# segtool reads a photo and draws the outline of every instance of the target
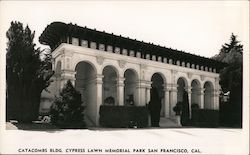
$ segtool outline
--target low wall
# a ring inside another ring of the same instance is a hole
[[[148,109],[144,106],[113,106],[104,105],[100,106],[100,112],[99,110],[100,117],[99,122],[100,120],[100,125],[104,127],[125,128],[138,128],[147,127],[148,125]]]
[[[192,114],[191,125],[195,127],[218,127],[219,125],[219,110],[203,109],[194,109],[193,111],[192,109]]]

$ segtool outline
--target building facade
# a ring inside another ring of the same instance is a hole
[[[81,94],[82,100],[86,107],[86,113],[88,117],[94,124],[98,126],[99,118],[99,109],[100,105],[104,104],[104,100],[110,97],[114,99],[115,105],[126,106],[128,104],[128,98],[132,96],[135,106],[144,106],[150,102],[150,91],[152,87],[156,87],[160,95],[162,107],[161,116],[167,118],[176,117],[173,108],[177,102],[183,100],[183,93],[185,90],[188,94],[189,106],[191,110],[191,104],[198,104],[201,109],[219,109],[219,97],[220,89],[218,72],[224,65],[214,60],[172,49],[163,47],[148,43],[89,29],[85,27],[80,27],[76,25],[55,22],[48,25],[39,39],[42,44],[50,45],[52,52],[52,68],[55,72],[53,77],[53,81],[49,87],[49,92],[43,92],[43,97],[44,101],[41,105],[41,111],[49,108],[53,99],[54,95],[58,95],[67,80],[71,80],[75,87]],[[190,109],[190,117],[192,115]]]

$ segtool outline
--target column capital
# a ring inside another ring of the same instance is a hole
[[[178,92],[177,88],[171,88],[170,91],[173,92]]]
[[[125,78],[123,77],[119,77],[115,79],[118,81],[123,82],[125,81]]]
[[[164,91],[170,91],[171,89],[171,85],[167,84],[163,84],[163,87]]]
[[[95,80],[96,84],[103,84],[103,77],[105,77],[101,74],[97,74],[94,80]]]
[[[75,75],[76,73],[76,71],[67,69],[63,69],[65,70],[61,70],[61,74],[68,74]]]
[[[179,85],[175,84],[168,83],[167,85],[166,83],[167,89],[168,87],[170,91],[173,92],[178,92],[177,88],[178,86]]]
[[[147,84],[148,82],[149,81],[142,79],[140,79],[135,82],[140,83],[142,83]]]
[[[193,92],[192,91],[192,87],[190,86],[184,87],[184,89],[189,93]]]
[[[120,77],[116,78],[117,82],[117,86],[121,86],[124,87],[126,85],[124,84],[125,78],[123,77]]]
[[[199,91],[204,92],[205,90],[205,88],[200,88]]]
[[[150,85],[154,82],[151,81],[146,81],[146,84]]]
[[[139,80],[135,83],[137,83],[136,86],[136,88],[147,88],[148,86],[147,81],[145,80]]]
[[[204,95],[206,93],[204,91],[206,90],[203,88],[201,88],[199,94],[200,95]]]
[[[102,74],[96,74],[96,78],[101,78],[101,79],[105,76]]]
[[[146,81],[146,87],[147,89],[151,89],[152,87],[151,88],[152,82],[153,81]]]

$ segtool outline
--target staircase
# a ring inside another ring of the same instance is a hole
[[[96,126],[94,122],[86,115],[84,116],[85,122],[87,127],[95,127]]]
[[[178,128],[182,126],[178,124],[175,118],[171,118],[161,117],[160,119],[160,123],[159,124],[161,128]]]

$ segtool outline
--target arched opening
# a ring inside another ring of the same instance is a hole
[[[184,89],[187,87],[187,83],[184,78],[179,78],[177,82],[178,87],[177,88],[177,102],[180,102],[182,106],[181,113],[181,124],[184,126],[188,124],[190,115],[190,106],[188,92]]]
[[[96,72],[94,68],[90,63],[84,61],[77,63],[75,70],[76,71],[75,78],[75,89],[81,93],[81,99],[83,103],[83,104],[86,108],[85,111],[87,115],[86,117],[92,121],[95,122],[96,106],[96,85],[95,80],[93,80],[96,76]]]
[[[151,119],[151,126],[159,126],[160,118],[160,117],[165,115],[164,106],[164,86],[163,88],[164,80],[160,73],[156,73],[154,74],[153,75],[151,79],[152,85],[152,87],[150,93],[150,100],[149,107]]]
[[[185,90],[186,84],[185,80],[183,78],[179,78],[177,82],[178,87],[177,88],[177,102],[183,102],[183,95]]]
[[[118,105],[117,94],[117,76],[118,78],[115,68],[112,66],[106,66],[103,70],[103,76],[104,74],[103,81],[103,102],[104,104],[113,105]]]
[[[193,105],[197,104],[200,108],[201,106],[201,100],[200,95],[201,95],[200,91],[201,87],[200,89],[200,84],[197,80],[193,80],[191,83],[191,88],[192,86],[191,93],[191,104]]]
[[[211,82],[205,82],[204,87],[204,109],[213,109],[213,86]]]
[[[153,75],[151,79],[152,84],[151,86],[157,89],[161,103],[161,111],[160,115],[163,116],[165,115],[165,110],[164,112],[165,107],[164,100],[164,89],[163,84],[164,86],[164,80],[161,74],[157,73],[153,74]]]
[[[124,101],[125,105],[129,105],[133,104],[137,105],[139,103],[135,103],[137,102],[138,95],[139,95],[136,90],[137,80],[138,82],[138,77],[135,71],[131,69],[127,69],[124,74],[125,79],[124,84],[125,84],[124,89]]]

